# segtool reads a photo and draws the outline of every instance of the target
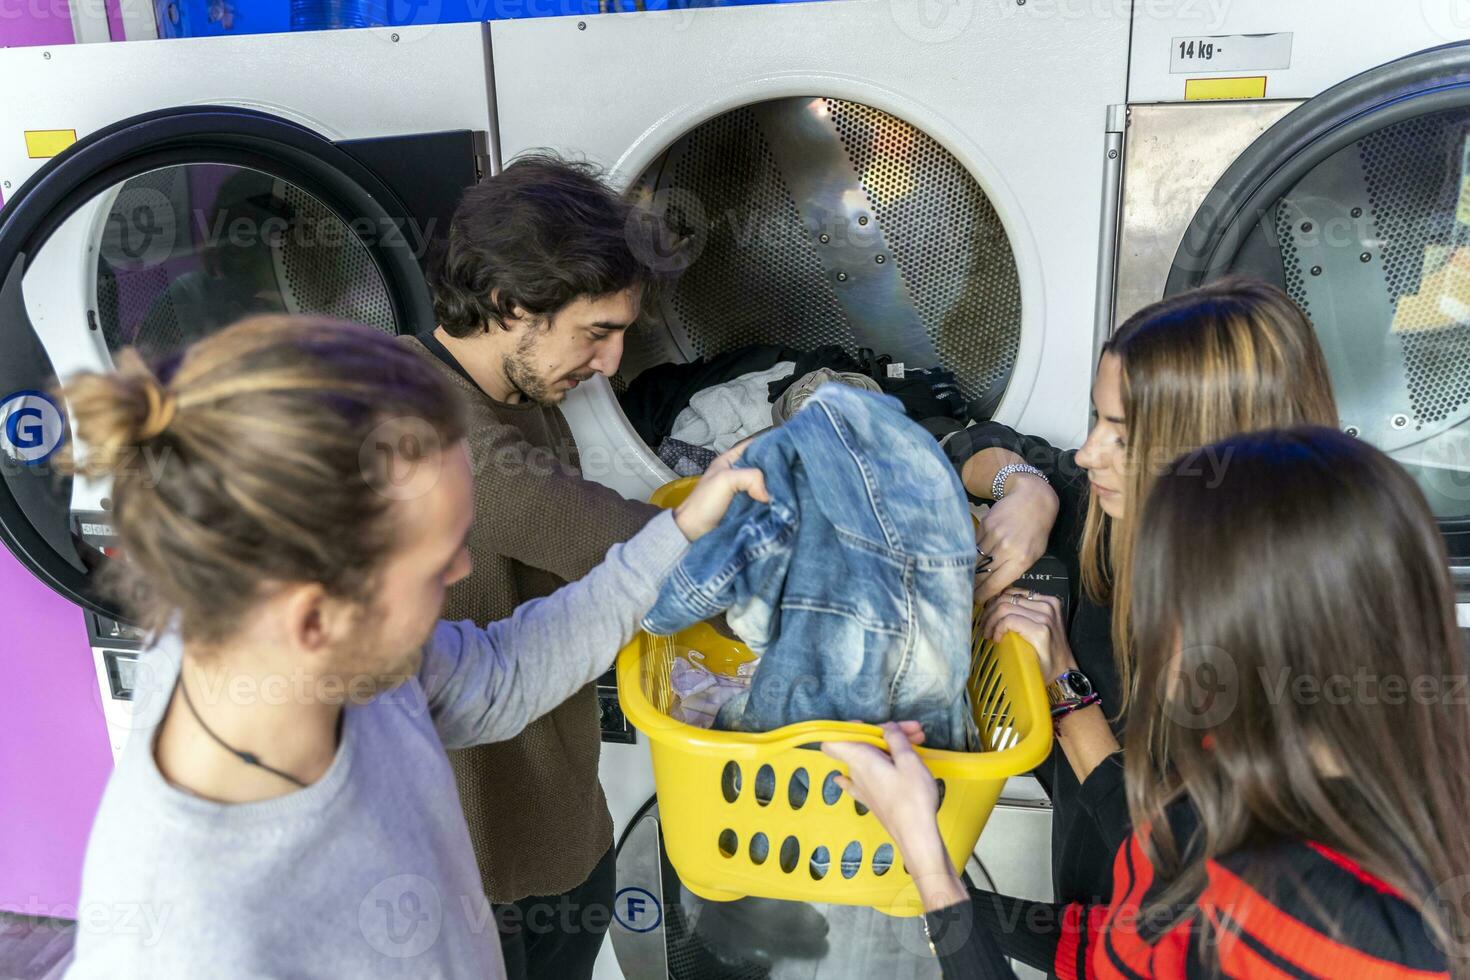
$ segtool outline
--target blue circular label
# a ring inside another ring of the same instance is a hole
[[[52,399],[40,391],[24,390],[13,393],[0,403],[0,448],[13,459],[28,465],[39,465],[52,455],[66,437],[66,424],[60,409]]]
[[[632,932],[645,933],[657,928],[662,923],[662,911],[660,901],[648,891],[639,887],[625,887],[617,892],[614,902],[614,913],[619,925]]]

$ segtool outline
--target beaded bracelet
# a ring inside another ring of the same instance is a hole
[[[1058,704],[1053,707],[1051,712],[1054,722],[1058,722],[1062,718],[1075,711],[1089,706],[1102,703],[1100,694],[1094,693],[1083,698]]]

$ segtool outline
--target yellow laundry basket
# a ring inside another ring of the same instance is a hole
[[[917,891],[889,836],[875,818],[834,784],[846,768],[818,750],[822,741],[861,741],[883,746],[882,731],[873,725],[816,720],[757,734],[707,730],[670,718],[673,659],[697,651],[705,669],[731,675],[754,657],[748,649],[701,622],[669,638],[639,633],[617,658],[618,691],[626,718],[649,738],[665,848],[684,885],[706,900],[731,900],[747,896],[874,907],[891,915],[910,916],[923,912]],[[969,690],[984,749],[976,753],[918,749],[941,788],[939,827],[955,868],[964,868],[1008,777],[1034,769],[1051,752],[1052,726],[1042,676],[1033,650],[1013,633],[997,644],[984,640],[975,632]],[[692,478],[671,483],[654,494],[653,503],[673,507],[696,482]]]

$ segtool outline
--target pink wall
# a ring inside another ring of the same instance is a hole
[[[83,612],[38,582],[4,547],[0,545],[0,907],[27,914],[75,918],[83,851],[105,783],[112,770],[111,754]]]
[[[0,47],[67,44],[74,43],[74,33],[68,0],[25,0],[27,2],[6,4],[0,10]],[[94,3],[100,0],[81,0],[87,3]]]

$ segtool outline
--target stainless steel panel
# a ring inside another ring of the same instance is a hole
[[[1098,256],[1097,295],[1093,329],[1093,360],[1099,356],[1101,346],[1111,329],[1116,272],[1124,140],[1127,115],[1126,107],[1119,105],[1110,108],[1106,136],[1102,210]]]
[[[928,365],[937,364],[937,357],[895,262],[888,260],[893,249],[884,238],[881,223],[873,221],[861,174],[854,168],[836,128],[829,120],[833,114],[826,99],[768,101],[752,108],[756,119],[763,129],[774,158],[796,200],[801,201],[800,220],[808,238],[818,243],[816,248],[831,287],[859,345],[891,354],[896,361]]]
[[[610,935],[620,966],[628,980],[662,980],[670,976],[664,937],[668,928],[662,884],[662,852],[657,811],[655,806],[638,819],[629,830],[618,850],[615,867],[617,894],[614,904],[614,919],[610,927]]]
[[[1130,106],[1125,143],[1122,200],[1113,321],[1114,329],[1137,310],[1161,298],[1172,263],[1189,224],[1224,171],[1264,131],[1300,103],[1293,101],[1249,101],[1245,102],[1206,102]]]

